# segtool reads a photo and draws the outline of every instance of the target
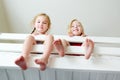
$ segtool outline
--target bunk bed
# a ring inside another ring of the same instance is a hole
[[[31,52],[30,58],[28,66],[29,66],[29,70],[25,71],[22,71],[18,66],[14,64],[14,61],[21,53],[23,45],[23,43],[28,34],[16,33],[0,33],[0,74],[2,70],[3,74],[4,73],[2,77],[0,76],[1,77],[0,80],[5,79],[4,75],[5,76],[8,76],[7,77],[6,80],[13,80],[13,79],[13,75],[10,73],[14,70],[16,70],[18,74],[20,71],[22,78],[19,80],[29,80],[29,78],[22,75],[23,73],[25,74],[26,72],[32,76],[39,76],[39,79],[36,78],[36,80],[40,80],[44,79],[49,80],[59,80],[59,79],[63,80],[67,80],[69,77],[70,79],[71,80],[79,80],[78,77],[81,80],[96,80],[95,77],[90,78],[90,75],[93,76],[98,74],[99,71],[100,76],[97,76],[98,80],[102,79],[103,80],[107,80],[105,79],[112,80],[118,80],[120,79],[119,74],[120,76],[120,37],[105,37],[97,36],[79,37],[77,36],[72,38],[68,36],[64,35],[54,35],[55,40],[56,39],[60,38],[61,39],[65,39],[70,42],[82,42],[87,38],[93,40],[95,45],[93,53],[90,59],[88,60],[85,59],[84,56],[75,56],[65,55],[64,57],[60,57],[56,51],[55,48],[52,53],[56,53],[57,54],[51,54],[47,67],[47,70],[43,72],[40,71],[38,67],[40,67],[34,63],[34,59],[40,57],[43,51],[43,45],[39,44],[34,46],[32,51]],[[78,46],[69,46],[66,51],[65,53],[67,54],[74,53],[80,54],[83,50],[84,49]],[[37,40],[42,39],[40,40],[44,40],[44,35],[40,36],[36,36],[35,39]],[[47,74],[48,74],[50,78],[43,78],[43,76],[40,77],[40,75],[46,74],[46,71],[48,71]],[[62,78],[57,74],[64,74],[61,76],[68,75],[70,76],[65,78],[66,79],[60,79]],[[39,54],[31,54],[34,52],[41,53]],[[33,72],[30,74],[29,72],[31,71],[35,71],[35,73]],[[89,76],[90,79],[87,78],[89,77],[85,77],[85,75]],[[56,79],[55,75],[57,75],[58,76],[57,79]],[[51,78],[52,75],[55,78]],[[19,79],[14,79],[14,80],[18,80]],[[84,79],[82,76],[84,75]],[[8,77],[11,79],[7,79]],[[82,78],[79,77],[81,76]],[[10,74],[11,76],[9,76]],[[12,78],[10,77],[12,76]],[[57,71],[59,72],[56,72]],[[65,72],[62,72],[63,71]],[[36,74],[37,73],[39,74]],[[65,74],[66,73],[68,74]]]

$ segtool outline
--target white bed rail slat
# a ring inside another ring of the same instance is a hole
[[[64,39],[70,42],[81,42],[85,41],[85,38],[88,38],[93,40],[94,42],[99,43],[120,43],[120,38],[118,37],[103,37],[97,36],[93,37],[91,36],[86,37],[82,37],[78,36],[80,37],[76,36],[71,38],[71,37],[64,35],[54,35],[55,40],[56,39],[60,39],[58,38],[63,39]],[[25,38],[30,34],[26,34],[14,33],[1,33],[0,35],[0,39],[3,40],[25,40]],[[44,40],[45,36],[43,35],[39,36],[36,36],[35,39],[38,40]]]
[[[1,47],[0,48],[0,51],[7,52],[22,52],[23,44],[13,43],[0,43],[0,46],[3,46]],[[81,49],[81,47],[72,46],[68,47],[68,48],[66,52],[67,53],[78,53],[83,52]],[[34,45],[32,51],[30,52],[35,52],[42,53],[44,49],[44,46],[40,44],[38,45]],[[52,53],[56,53],[57,51],[54,49]],[[80,51],[77,50],[80,49]]]
[[[47,66],[49,68],[60,69],[64,69],[79,70],[91,70],[96,71],[94,70],[101,71],[113,71],[120,72],[120,66],[119,64],[120,58],[113,57],[101,56],[97,58],[91,57],[91,59],[87,60],[82,56],[70,56],[60,57],[57,55],[51,55]],[[0,52],[0,67],[5,68],[7,67],[10,68],[18,67],[14,62],[16,58],[21,54],[19,53],[17,53],[9,52],[9,55],[8,52],[4,52]],[[28,65],[30,67],[39,68],[39,65],[35,64],[34,60],[37,58],[39,58],[42,56],[39,54],[31,54]]]
[[[109,55],[116,56],[120,56],[120,48],[116,47],[103,47],[97,46],[99,47],[95,46],[93,53],[97,55]],[[7,52],[22,52],[23,44],[13,43],[15,44],[11,43],[0,43],[0,46],[3,46],[1,47],[0,48],[0,51]],[[65,53],[68,54],[80,54],[84,52],[84,48],[82,47],[73,46],[69,46],[66,50]],[[30,52],[37,52],[42,53],[44,49],[44,46],[39,44],[40,45],[34,45],[33,50]],[[55,49],[51,52],[53,53],[57,53],[57,52]]]

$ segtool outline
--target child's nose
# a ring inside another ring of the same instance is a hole
[[[77,25],[73,26],[76,28],[77,28]]]

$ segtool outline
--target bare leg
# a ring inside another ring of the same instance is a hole
[[[63,57],[65,55],[64,52],[64,47],[62,43],[61,39],[57,39],[59,40],[54,41],[54,43],[53,43],[60,56]]]
[[[89,39],[86,39],[85,43],[84,44],[86,51],[85,58],[88,59],[89,59],[93,51],[94,45],[93,41]]]
[[[27,62],[30,52],[35,41],[34,37],[30,35],[30,36],[27,37],[24,43],[23,48],[22,55],[15,60],[15,64],[19,66],[22,70],[26,70],[27,68]]]
[[[36,64],[40,65],[40,70],[44,71],[46,68],[46,66],[48,62],[48,60],[52,50],[53,50],[53,45],[52,44],[54,39],[52,35],[48,35],[47,34],[46,39],[44,43],[44,51],[42,57],[40,59],[36,59],[35,62]]]

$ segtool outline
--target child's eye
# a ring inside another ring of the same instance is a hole
[[[47,22],[43,22],[43,24],[47,24]]]
[[[73,27],[75,26],[70,26]]]
[[[40,23],[40,21],[37,22]]]
[[[80,25],[77,25],[77,27],[80,27]]]

